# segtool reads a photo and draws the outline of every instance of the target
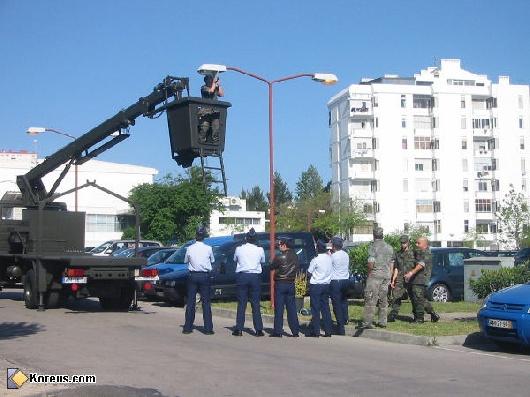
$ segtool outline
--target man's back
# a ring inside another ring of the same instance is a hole
[[[388,244],[385,241],[377,239],[371,245],[369,249],[369,262],[374,262],[373,268],[370,275],[374,277],[378,277],[389,278],[391,273],[392,266],[392,262],[394,254],[393,248]]]
[[[265,256],[263,248],[250,243],[246,243],[241,246],[237,247],[234,254],[234,260],[237,264],[236,271],[237,272],[261,273],[261,263],[265,263]]]

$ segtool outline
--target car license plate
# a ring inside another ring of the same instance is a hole
[[[512,321],[507,320],[489,319],[488,320],[488,326],[496,328],[511,329],[513,329],[513,325]]]
[[[156,277],[135,277],[135,280],[138,281],[155,281],[159,280],[159,276],[154,276]]]
[[[87,277],[69,277],[63,276],[62,279],[62,284],[86,284],[87,282]]]

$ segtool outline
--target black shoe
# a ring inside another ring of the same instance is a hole
[[[394,315],[389,315],[387,319],[387,322],[395,322],[396,320],[396,316]]]
[[[373,325],[369,324],[362,323],[360,324],[355,328],[360,330],[367,329],[374,329]]]
[[[241,330],[237,330],[237,329],[233,331],[232,334],[234,336],[242,336],[242,332]]]
[[[255,333],[256,338],[257,337],[263,337],[265,335],[263,331],[261,330],[257,331]]]
[[[280,333],[272,333],[268,336],[270,337],[274,337],[281,338],[282,336],[282,334]]]
[[[210,331],[204,331],[204,334],[207,335],[213,335],[216,333],[212,330]]]
[[[434,311],[430,314],[431,316],[431,322],[435,323],[439,321],[440,320],[440,316],[435,312]]]
[[[295,334],[289,335],[289,337],[293,337],[298,338],[299,336],[299,334],[297,333]]]
[[[329,338],[333,335],[330,333],[326,333],[322,336],[325,337],[329,337]]]
[[[184,329],[182,331],[183,334],[191,334],[193,331],[192,330]]]

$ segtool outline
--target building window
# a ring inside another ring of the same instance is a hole
[[[438,179],[432,181],[432,190],[433,192],[437,192],[440,191],[440,180]]]
[[[493,97],[489,97],[491,98],[487,98],[486,103],[486,108],[488,109],[497,108],[497,98]]]
[[[402,128],[406,128],[406,120],[407,119],[403,118],[401,120],[401,126]]]
[[[461,107],[462,109],[466,107],[465,96],[461,96],[461,102],[460,100]]]
[[[406,97],[405,95],[401,95],[401,108],[405,108],[406,106]]]
[[[403,192],[408,192],[408,179],[403,179]]]
[[[461,118],[461,129],[465,129],[467,128],[466,121],[466,117],[464,116],[462,117]]]
[[[415,136],[414,139],[414,148],[419,150],[432,149],[432,142],[430,137]]]
[[[520,138],[520,149],[524,150],[525,149],[525,145],[524,138],[522,135]]]
[[[432,128],[438,128],[439,124],[438,121],[438,117],[433,117],[432,120]]]
[[[375,180],[372,180],[371,183],[371,192],[375,192],[379,191],[379,181]]]
[[[488,234],[489,230],[488,229],[488,224],[486,223],[478,223],[477,221],[476,226],[475,230],[477,234]]]
[[[372,104],[374,108],[377,107],[378,107],[378,98],[379,97],[376,96],[372,97]]]
[[[432,200],[418,199],[420,200],[416,200],[416,212],[419,213],[432,213],[433,211],[433,202]]]
[[[439,163],[440,163],[439,159],[432,159],[432,171],[438,171],[439,169]]]
[[[492,189],[492,191],[499,191],[500,189],[500,184],[498,179],[495,179],[491,181]]]
[[[433,201],[433,211],[436,212],[441,212],[441,202],[439,201]]]
[[[487,187],[487,182],[485,181],[478,181],[477,191],[478,190],[480,192],[486,192],[488,190]]]
[[[414,128],[419,129],[431,129],[432,125],[432,117],[428,116],[414,116],[413,118]]]
[[[122,232],[122,226],[119,221],[118,217],[115,215],[93,214],[86,214],[86,232]]]
[[[260,224],[260,218],[240,217],[219,217],[219,224],[222,225],[239,225],[243,226]]]
[[[434,229],[436,233],[441,233],[441,220],[434,220]]]
[[[521,187],[522,191],[526,192],[527,190],[527,184],[526,179],[522,179]]]
[[[468,172],[468,160],[466,159],[462,159],[462,168],[463,172]]]
[[[519,117],[519,128],[522,129],[523,127],[523,118],[521,117]]]
[[[418,171],[423,171],[424,169],[424,164],[420,163],[416,163],[415,166],[415,170]]]
[[[469,232],[469,220],[464,220],[464,232],[467,233]]]
[[[433,98],[432,96],[424,95],[413,95],[413,108],[432,108],[433,106]]]
[[[464,212],[467,213],[469,212],[469,200],[464,200]]]
[[[525,158],[522,158],[521,161],[521,171],[524,176],[526,173],[526,163]]]
[[[402,137],[402,149],[405,149],[405,151],[408,147],[408,142],[407,137]]]
[[[518,97],[518,105],[519,109],[522,109],[523,107],[523,97],[524,96],[520,95]]]
[[[467,138],[462,138],[461,144],[461,148],[464,150],[468,149],[467,148]]]
[[[500,148],[499,147],[498,138],[494,138],[487,141],[488,149],[488,150],[492,150]]]
[[[490,199],[476,199],[475,202],[475,211],[478,212],[482,212],[491,213],[492,211],[492,200]]]
[[[463,182],[463,190],[464,192],[468,192],[469,188],[468,183],[468,179],[464,179]]]
[[[377,129],[379,124],[378,121],[378,117],[376,117],[375,120],[375,126]]]

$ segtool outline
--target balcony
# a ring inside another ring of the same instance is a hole
[[[475,150],[474,153],[474,157],[484,158],[488,158],[492,156],[493,152],[492,150],[488,149],[483,149],[479,150]]]
[[[363,159],[371,159],[375,157],[374,151],[375,150],[370,148],[368,149],[359,149],[353,148],[351,151],[351,157],[354,159],[358,158]]]
[[[493,137],[493,129],[489,128],[474,128],[473,131],[473,137],[476,138],[489,138]]]
[[[374,180],[375,178],[373,171],[365,171],[357,169],[351,169],[349,172],[349,176],[350,180],[364,180],[368,181],[370,180]]]

